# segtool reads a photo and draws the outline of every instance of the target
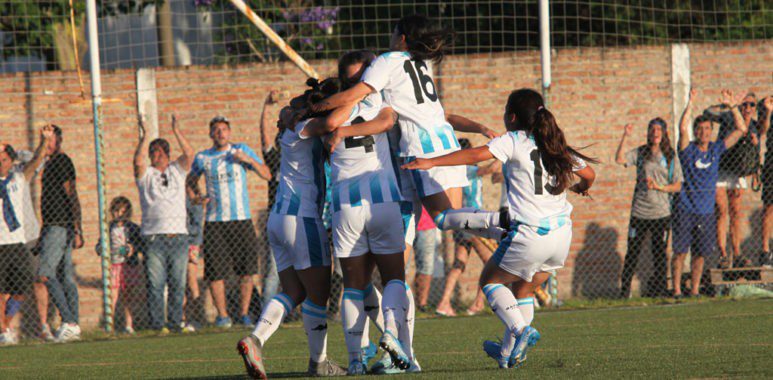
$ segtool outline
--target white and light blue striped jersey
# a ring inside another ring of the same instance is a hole
[[[453,128],[446,120],[444,110],[439,100],[437,89],[433,81],[430,63],[418,60],[413,60],[408,52],[395,51],[383,54],[373,61],[363,75],[362,80],[377,92],[381,92],[385,103],[393,108],[399,116],[398,121],[402,134],[400,150],[402,156],[427,158],[446,154],[460,149]]]
[[[295,215],[303,217],[321,217],[324,204],[326,180],[324,166],[323,146],[320,138],[301,136],[302,131],[310,120],[306,120],[297,124],[294,131],[287,129],[283,131],[279,141],[281,147],[280,180],[272,213],[283,215]]]
[[[347,138],[336,146],[331,156],[331,167],[332,199],[333,212],[337,212],[343,207],[358,207],[364,203],[373,204],[388,202],[397,202],[402,200],[398,182],[398,171],[391,152],[387,131],[376,135],[352,137]],[[374,92],[353,107],[349,119],[342,125],[346,126],[353,125],[374,119],[382,108],[382,99],[380,94]]]
[[[463,188],[463,207],[471,207],[481,209],[483,208],[482,191],[482,181],[480,176],[478,176],[478,166],[472,165],[466,165],[466,172],[469,185]]]
[[[539,150],[532,137],[523,131],[512,131],[492,140],[487,144],[494,157],[506,164],[503,168],[503,172],[507,186],[509,217],[514,222],[537,227],[539,232],[544,234],[569,222],[573,207],[567,200],[565,191],[557,195],[551,194],[548,189],[555,184],[555,177],[549,175],[544,168]],[[573,170],[577,171],[583,169],[586,165],[584,161],[577,156],[577,164]]]
[[[215,222],[228,221],[247,220],[251,218],[249,197],[247,189],[247,180],[246,171],[254,169],[248,164],[241,163],[233,159],[233,154],[240,150],[262,165],[262,161],[250,147],[241,143],[234,143],[222,151],[211,148],[196,154],[190,172],[192,176],[197,177],[201,175],[205,176],[207,192],[209,199],[207,206],[207,221]]]

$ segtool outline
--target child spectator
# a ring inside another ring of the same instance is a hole
[[[115,315],[117,304],[120,299],[125,319],[125,326],[123,331],[127,334],[134,334],[133,318],[130,306],[137,303],[137,291],[140,285],[140,272],[138,256],[142,250],[142,241],[140,233],[140,227],[131,221],[132,213],[132,204],[124,195],[112,199],[109,210],[112,219],[109,223],[111,270],[111,297],[112,315]],[[96,253],[100,252],[99,246]]]

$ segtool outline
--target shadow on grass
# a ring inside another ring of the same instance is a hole
[[[171,378],[167,378],[167,380],[230,380],[242,380],[246,378],[246,375],[233,375],[231,376],[222,376],[200,377],[189,377]],[[268,378],[274,379],[279,378],[300,378],[309,377],[308,373],[304,372],[285,372],[283,373],[268,373]]]

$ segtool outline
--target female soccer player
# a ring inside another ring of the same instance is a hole
[[[249,376],[256,378],[266,378],[263,362],[262,349],[268,339],[277,329],[286,315],[292,311],[298,303],[303,302],[301,306],[303,323],[307,336],[310,354],[308,373],[314,376],[336,376],[345,375],[346,371],[326,357],[327,320],[327,303],[330,289],[331,267],[329,247],[321,216],[325,191],[325,176],[323,166],[323,145],[320,139],[309,135],[306,128],[311,118],[290,126],[286,125],[290,110],[285,109],[280,115],[281,150],[280,183],[275,204],[269,217],[267,231],[283,291],[275,296],[265,307],[253,332],[238,343],[237,348],[243,359]],[[318,83],[314,79],[308,82],[313,88],[291,102],[309,104],[338,91],[338,83],[334,79]]]
[[[586,195],[595,178],[595,172],[584,161],[595,162],[568,145],[551,112],[544,108],[544,102],[540,94],[530,89],[521,89],[510,93],[504,115],[505,124],[509,133],[491,141],[487,145],[429,159],[419,159],[404,166],[409,169],[428,169],[438,166],[467,165],[495,158],[505,163],[504,172],[508,186],[509,213],[511,229],[483,270],[479,281],[492,309],[506,326],[506,333],[498,352],[492,352],[490,341],[484,344],[487,353],[498,361],[500,368],[514,367],[524,361],[530,341],[534,344],[539,337],[537,330],[529,326],[533,315],[533,291],[549,278],[549,271],[561,268],[568,254],[572,234],[570,214],[573,206],[566,200],[566,190]],[[579,176],[581,182],[571,185],[574,175]],[[513,284],[513,291],[507,288],[506,284]]]
[[[436,63],[441,62],[453,36],[451,31],[439,27],[424,16],[413,15],[402,18],[396,26],[390,42],[390,51],[378,57],[363,74],[361,82],[344,91],[314,105],[312,109],[316,111],[328,110],[347,106],[372,93],[383,93],[384,101],[399,115],[398,122],[401,131],[400,152],[404,163],[417,158],[432,158],[460,150],[454,131],[480,133],[492,139],[497,134],[482,125],[457,115],[446,115],[439,99],[427,60]],[[501,237],[504,231],[499,226],[499,212],[483,212],[473,208],[462,208],[462,188],[468,185],[465,166],[454,166],[427,170],[414,170],[411,174],[417,194],[440,229],[463,229],[488,237]]]
[[[397,116],[390,107],[383,105],[381,94],[371,93],[355,104],[338,108],[324,120],[316,119],[307,128],[309,135],[321,135],[334,131],[328,140],[332,152],[330,157],[332,190],[333,242],[335,255],[340,259],[345,287],[342,305],[342,318],[349,357],[349,375],[366,374],[366,363],[361,348],[366,346],[367,318],[365,311],[366,290],[370,283],[374,265],[378,266],[384,285],[384,291],[381,308],[384,315],[384,329],[380,345],[391,356],[391,362],[400,369],[418,371],[418,365],[412,366],[411,335],[407,325],[412,324],[412,303],[406,287],[403,252],[406,248],[404,228],[394,228],[403,224],[404,218],[401,206],[403,199],[400,191],[398,167],[392,158],[387,132],[393,127]],[[357,83],[363,70],[376,57],[370,52],[356,51],[344,55],[339,62],[342,84]]]

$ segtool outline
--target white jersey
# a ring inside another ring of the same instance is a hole
[[[340,142],[333,152],[330,159],[332,192],[331,198],[334,213],[340,211],[342,207],[357,207],[365,204],[375,204],[387,202],[397,202],[403,200],[398,186],[398,176],[397,167],[391,154],[389,140],[386,132],[375,135],[354,137],[350,137]],[[374,92],[364,99],[354,107],[348,119],[343,125],[347,126],[367,121],[374,119],[382,108],[382,99],[380,94]]]
[[[39,234],[39,228],[37,218],[33,207],[29,183],[23,174],[22,169],[18,167],[13,167],[7,177],[0,178],[0,245],[23,244],[38,238]],[[7,198],[10,202],[10,205],[4,205],[2,200]]]
[[[309,121],[308,119],[297,124],[294,131],[288,129],[283,131],[279,141],[281,147],[280,180],[272,213],[283,215],[293,215],[305,217],[321,217],[325,194],[325,176],[322,141],[318,138],[300,135]]]
[[[398,121],[402,135],[400,143],[400,155],[406,157],[433,157],[443,155],[460,149],[459,145],[452,127],[446,120],[444,111],[438,97],[437,90],[432,77],[431,68],[426,62],[413,60],[408,52],[388,52],[378,57],[363,74],[362,81],[383,95],[384,102],[393,108],[399,116]]]
[[[523,131],[510,132],[492,140],[487,144],[491,153],[506,165],[503,169],[509,202],[509,217],[513,222],[537,227],[543,234],[569,223],[572,209],[572,205],[567,201],[565,191],[557,195],[552,194],[547,190],[550,186],[555,184],[555,177],[549,175],[543,168],[541,157],[534,139]],[[583,169],[586,165],[583,160],[577,157],[577,166],[573,169],[577,171]]]

